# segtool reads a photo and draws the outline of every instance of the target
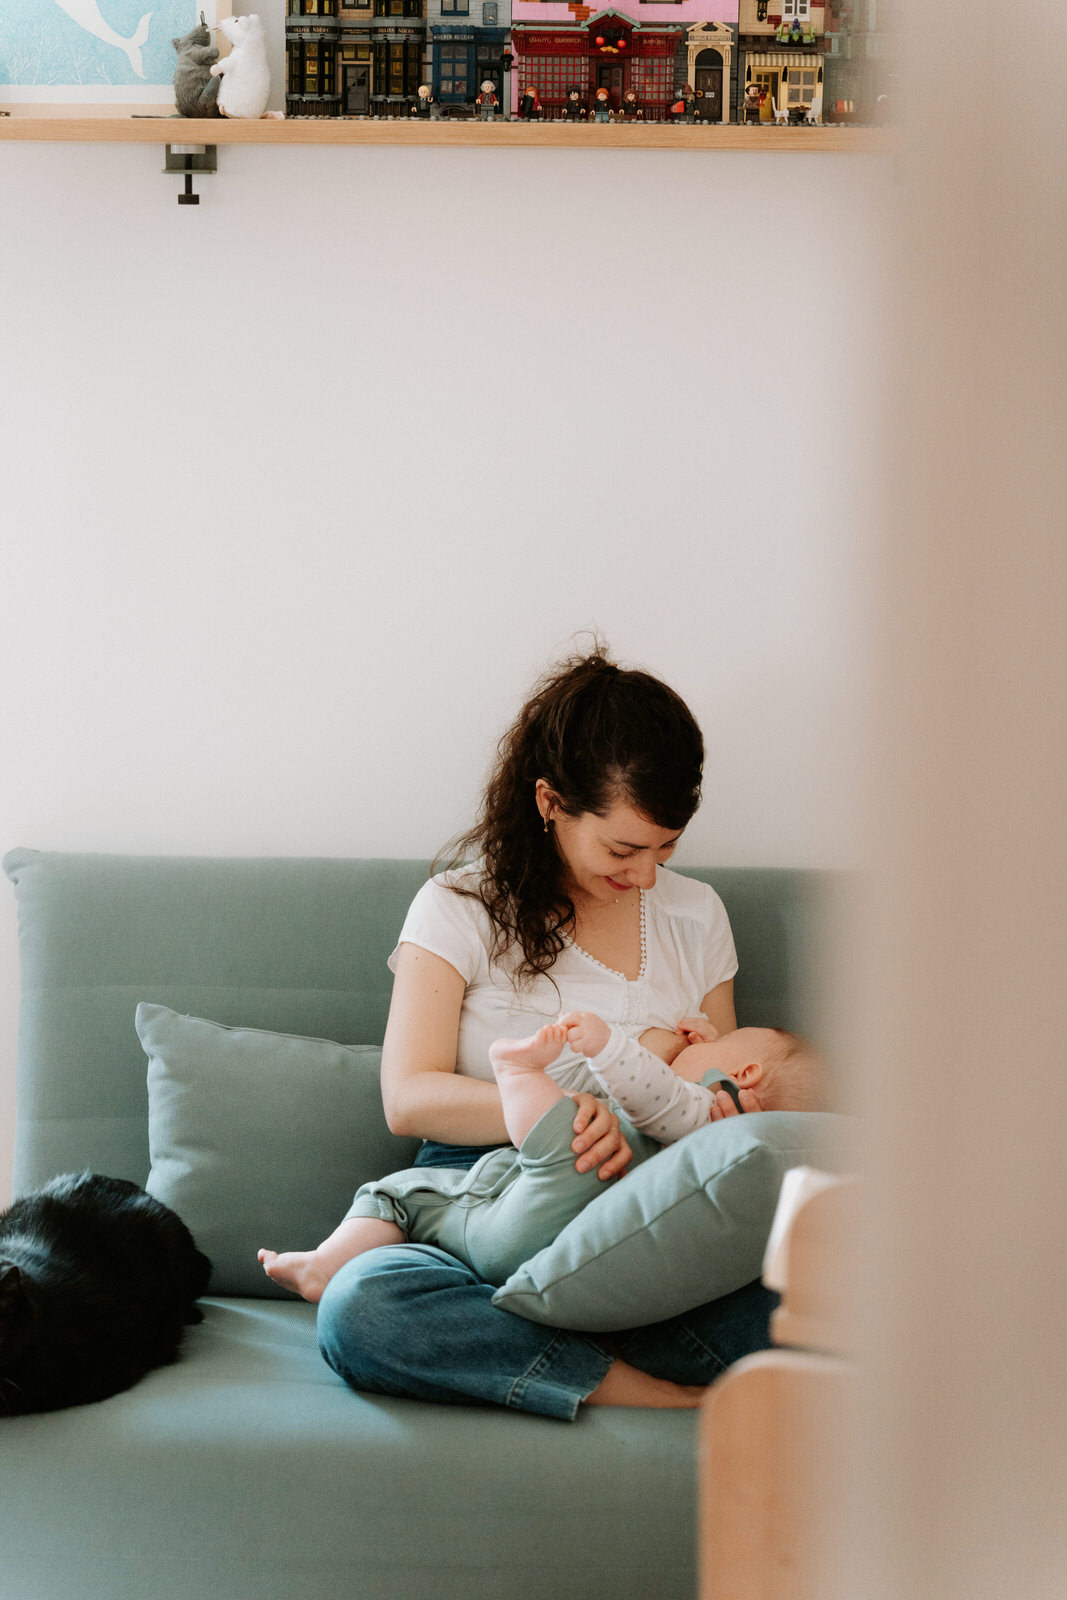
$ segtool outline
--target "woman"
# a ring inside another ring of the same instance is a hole
[[[386,1115],[392,1131],[423,1138],[419,1162],[464,1166],[507,1137],[487,1050],[494,1038],[528,1035],[563,1011],[584,1009],[635,1031],[656,1026],[671,1035],[680,1018],[699,1009],[722,1034],[736,1028],[732,983],[737,964],[726,911],[711,888],[662,870],[699,803],[704,741],[690,712],[673,690],[645,673],[619,670],[598,650],[545,676],[501,742],[477,825],[455,845],[457,859],[474,861],[430,880],[413,900],[390,965],[396,976],[383,1050],[382,1085]],[[692,1406],[718,1370],[765,1344],[772,1298],[758,1284],[673,1320],[602,1341],[534,1324],[491,1305],[492,1289],[461,1264],[432,1246],[404,1244],[359,1255],[332,1278],[319,1308],[320,1345],[329,1364],[355,1388],[444,1401],[488,1401],[573,1420],[581,1404]],[[614,1116],[583,1091],[593,1082],[573,1055],[551,1069],[576,1100],[575,1165],[607,1180],[622,1172],[631,1155]]]

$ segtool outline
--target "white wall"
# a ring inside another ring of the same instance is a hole
[[[201,206],[181,208],[157,147],[8,144],[0,147],[3,426],[0,453],[7,605],[0,646],[6,729],[0,844],[79,850],[429,855],[468,817],[493,744],[532,677],[583,628],[599,627],[622,659],[649,665],[688,697],[708,736],[707,801],[691,829],[683,859],[726,864],[842,864],[855,848],[854,749],[860,736],[870,464],[878,429],[879,161],[849,156],[220,147],[218,175],[197,180]],[[0,915],[0,1194],[10,1141],[16,962],[11,895]]]

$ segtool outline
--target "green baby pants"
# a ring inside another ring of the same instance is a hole
[[[575,1102],[564,1096],[539,1119],[518,1150],[511,1147],[491,1150],[468,1170],[429,1167],[408,1169],[360,1187],[347,1217],[368,1216],[397,1223],[409,1241],[432,1244],[468,1264],[487,1283],[500,1286],[516,1268],[546,1246],[606,1186],[594,1170],[578,1174],[572,1149]]]

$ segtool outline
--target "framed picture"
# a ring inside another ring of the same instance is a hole
[[[43,112],[59,109],[87,112],[164,109],[173,106],[173,80],[177,58],[171,41],[195,28],[203,14],[209,27],[232,12],[231,0],[2,0],[0,7],[0,103]]]

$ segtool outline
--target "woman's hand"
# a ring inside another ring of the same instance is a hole
[[[729,1117],[735,1116],[741,1113],[761,1112],[764,1108],[756,1093],[749,1089],[740,1089],[738,1093],[740,1104],[740,1111],[729,1092],[721,1088],[714,1094],[710,1109],[710,1120],[714,1122]]]
[[[577,1171],[584,1172],[598,1168],[598,1176],[602,1181],[615,1177],[622,1173],[632,1158],[632,1151],[621,1131],[618,1117],[593,1095],[581,1091],[569,1093],[577,1107],[577,1114],[573,1124],[576,1136],[571,1146],[578,1158],[575,1163]]]

